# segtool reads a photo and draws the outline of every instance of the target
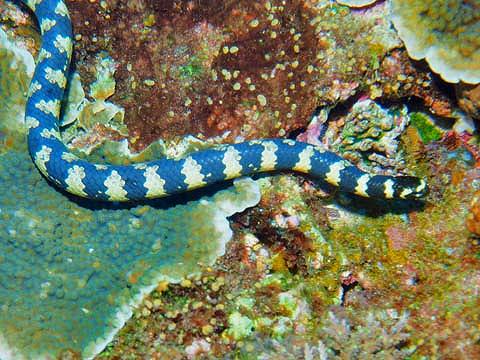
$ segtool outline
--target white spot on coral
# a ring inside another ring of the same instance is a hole
[[[339,161],[334,163],[329,167],[330,171],[325,174],[325,180],[329,183],[335,186],[338,186],[340,182],[341,178],[340,177],[340,173],[344,168],[345,170],[345,164],[343,161]]]
[[[261,165],[260,167],[262,171],[267,171],[274,170],[277,163],[277,159],[276,152],[278,149],[277,145],[273,142],[269,141],[264,141],[261,143],[264,148],[264,149],[261,155]]]
[[[230,146],[226,150],[223,157],[222,162],[224,164],[225,168],[223,172],[226,179],[230,179],[235,178],[241,176],[242,168],[240,163],[241,157],[240,153],[235,148]]]
[[[57,84],[60,88],[64,88],[66,84],[66,78],[64,74],[61,70],[55,70],[49,67],[48,66],[45,70],[45,77],[49,82],[53,84]]]
[[[35,105],[36,108],[40,110],[46,114],[52,114],[53,116],[57,116],[59,112],[60,108],[60,102],[57,100],[52,100],[46,101],[42,99],[37,103]]]
[[[394,191],[393,186],[394,184],[393,180],[389,179],[384,182],[384,194],[386,199],[392,199],[394,195]]]
[[[40,26],[42,34],[48,31],[56,25],[56,21],[51,19],[42,19]]]
[[[357,185],[354,192],[356,194],[365,197],[369,197],[369,195],[367,193],[368,188],[367,183],[370,179],[370,175],[366,174],[365,174],[361,176],[360,177],[357,181]]]
[[[45,145],[43,145],[41,149],[35,154],[35,158],[34,161],[39,170],[46,176],[48,176],[47,170],[46,167],[46,163],[50,160],[50,156],[53,150]]]
[[[107,170],[108,168],[108,166],[107,165],[99,164],[94,164],[94,167],[98,170]]]
[[[314,148],[311,146],[307,146],[299,155],[299,161],[294,165],[293,170],[305,173],[308,173],[311,169],[311,159],[314,154]]]
[[[85,186],[82,181],[85,177],[85,169],[80,166],[75,165],[68,169],[68,175],[64,182],[68,185],[67,186],[66,190],[71,193],[76,195],[84,197],[88,195],[84,192]]]
[[[105,192],[109,197],[109,200],[114,201],[124,201],[128,200],[126,196],[128,194],[123,187],[125,186],[125,182],[117,171],[113,170],[107,178],[104,183],[107,189]]]
[[[146,180],[144,186],[147,190],[146,197],[148,198],[159,197],[166,194],[164,188],[165,182],[157,172],[160,167],[156,165],[154,166],[147,166],[145,170],[144,175]]]
[[[206,184],[203,180],[204,180],[204,176],[201,172],[202,167],[191,157],[187,157],[182,168],[181,173],[186,176],[185,182],[188,186],[188,189],[192,189],[200,187]]]

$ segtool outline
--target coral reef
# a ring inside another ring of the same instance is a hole
[[[322,326],[319,327],[320,337],[324,340],[319,342],[319,346],[328,349],[325,353],[336,359],[369,359],[404,358],[413,353],[412,349],[401,345],[412,335],[405,330],[409,316],[407,312],[399,315],[394,311],[374,311],[368,312],[362,316],[358,313],[354,314],[337,314],[333,312],[328,312]]]
[[[440,112],[448,106],[426,73],[412,70],[405,55],[391,77],[378,77],[378,67],[386,56],[401,44],[386,15],[387,8],[383,2],[359,13],[351,13],[348,8],[331,2],[279,1],[227,1],[216,7],[212,1],[186,2],[165,1],[161,3],[143,0],[130,3],[123,1],[109,1],[87,4],[68,0],[76,35],[76,67],[86,85],[96,80],[95,55],[106,49],[116,63],[115,92],[108,100],[125,109],[125,120],[129,130],[129,144],[133,151],[141,150],[159,138],[169,144],[188,134],[205,139],[216,138],[218,143],[265,137],[283,136],[306,126],[316,106],[331,106],[367,90],[373,99],[385,88],[385,95],[395,99],[412,96],[423,99]],[[414,77],[424,77],[420,85],[411,82]],[[385,87],[393,82],[399,82],[399,87]]]
[[[106,206],[89,203],[77,203],[49,186],[34,169],[22,140],[17,135],[15,148],[3,154],[0,160],[0,218],[1,249],[0,276],[2,307],[0,325],[2,355],[10,351],[13,358],[25,356],[33,358],[48,356],[58,356],[61,351],[68,349],[86,358],[92,357],[106,345],[131,314],[133,307],[162,280],[177,282],[187,275],[198,271],[198,262],[208,264],[224,253],[225,244],[232,236],[227,217],[259,202],[258,187],[251,181],[238,182],[232,190],[224,190],[215,195],[172,207],[172,200],[130,207]],[[19,191],[10,192],[12,181]]]
[[[89,154],[107,141],[120,141],[128,136],[128,130],[124,123],[124,109],[106,100],[109,97],[114,93],[115,85],[115,81],[113,75],[114,64],[112,59],[105,54],[101,54],[96,58],[98,71],[96,74],[96,80],[91,84],[89,93],[91,100],[87,99],[78,73],[72,73],[66,98],[66,106],[61,120],[61,124],[63,128],[62,135],[62,139],[71,149],[75,149],[84,153]]]
[[[369,168],[379,171],[391,168],[397,172],[402,167],[401,153],[399,149],[400,136],[408,125],[410,120],[406,108],[395,109],[390,109],[387,111],[371,100],[363,100],[354,104],[346,117],[338,120],[335,125],[331,124],[324,137],[324,142],[351,161],[365,168]]]
[[[426,59],[433,71],[441,75],[444,80],[455,83],[461,81],[474,84],[480,82],[480,1],[476,0],[466,1],[458,0],[452,1],[392,0],[392,19],[399,34],[406,46],[410,56],[415,59]]]
[[[385,98],[400,101],[404,101],[405,98],[413,97],[423,103],[433,114],[443,117],[455,117],[454,110],[456,105],[448,95],[442,89],[443,85],[434,80],[432,73],[412,62],[404,51],[396,50],[385,56],[379,65],[379,72],[374,80],[370,85],[371,98]]]
[[[161,358],[167,351],[173,358],[194,357],[221,358],[226,352],[241,358],[257,359],[294,358],[312,355],[320,358],[379,357],[418,358],[431,356],[472,357],[479,351],[478,312],[474,294],[478,289],[480,269],[478,244],[465,241],[469,236],[465,221],[472,195],[479,190],[480,176],[471,153],[461,144],[452,149],[448,139],[423,143],[421,133],[432,126],[418,121],[419,125],[410,128],[402,137],[408,151],[404,156],[410,168],[416,162],[417,170],[429,174],[432,190],[431,198],[424,208],[409,208],[404,205],[370,204],[342,196],[338,200],[341,205],[332,202],[329,190],[314,188],[309,181],[286,175],[262,179],[262,200],[258,206],[235,218],[236,228],[234,241],[230,242],[225,255],[212,267],[178,285],[163,286],[150,295],[100,358],[141,357]],[[418,160],[418,151],[426,156]]]
[[[38,44],[32,20],[14,4],[0,0],[0,104],[5,111],[0,114],[0,267],[0,351],[3,357],[50,353],[66,358],[94,357],[102,359],[224,358],[259,359],[412,358],[476,358],[480,350],[478,295],[480,288],[479,234],[480,146],[478,135],[461,124],[452,128],[453,117],[468,122],[478,114],[476,86],[456,85],[457,95],[423,64],[410,60],[387,15],[388,2],[382,1],[354,10],[332,1],[305,0],[165,1],[142,0],[68,1],[75,27],[76,43],[74,69],[63,119],[62,137],[70,146],[96,160],[128,163],[163,156],[176,157],[216,143],[256,137],[286,135],[338,150],[365,168],[388,174],[408,169],[428,179],[431,191],[425,203],[366,201],[297,175],[276,174],[199,199],[200,194],[154,203],[108,206],[75,200],[55,191],[33,169],[24,144],[21,122],[25,88]],[[261,202],[227,221],[226,217],[257,203],[261,186]]]

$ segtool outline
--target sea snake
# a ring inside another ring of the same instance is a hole
[[[136,201],[166,196],[202,187],[213,183],[261,172],[288,170],[307,174],[336,186],[342,191],[353,193],[363,197],[372,197],[386,199],[413,199],[423,197],[427,191],[427,183],[418,177],[373,175],[365,172],[333,153],[307,143],[282,139],[265,139],[222,146],[192,153],[182,159],[164,159],[148,162],[122,166],[92,163],[81,159],[69,151],[61,139],[59,131],[59,118],[72,52],[72,27],[67,7],[62,0],[22,0],[35,14],[41,30],[42,42],[34,75],[29,89],[25,117],[28,133],[28,143],[30,155],[36,166],[43,175],[58,187],[76,196],[105,201]]]

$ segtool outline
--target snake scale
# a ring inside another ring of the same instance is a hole
[[[426,182],[418,177],[373,175],[365,172],[333,153],[307,143],[281,139],[265,139],[222,146],[192,153],[182,159],[164,159],[148,162],[122,166],[91,163],[80,158],[70,152],[62,141],[59,132],[59,120],[61,104],[64,95],[72,52],[72,27],[67,7],[62,0],[22,0],[36,15],[42,35],[42,43],[34,75],[29,90],[25,118],[28,129],[28,143],[30,155],[39,171],[55,185],[72,194],[91,199],[106,201],[135,201],[161,197],[202,187],[217,182],[261,172],[288,170],[307,174],[336,186],[342,191],[353,193],[364,197],[412,199],[423,197],[427,191]]]

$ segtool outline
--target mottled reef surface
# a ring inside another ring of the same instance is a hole
[[[192,271],[182,281],[169,282],[169,273],[136,307],[131,317],[97,359],[194,359],[198,358],[265,359],[474,359],[480,352],[480,143],[476,128],[480,123],[480,85],[447,83],[423,61],[411,59],[390,19],[391,1],[379,1],[360,10],[322,0],[194,0],[188,1],[172,0],[66,0],[74,26],[75,42],[72,82],[63,122],[65,141],[78,152],[121,163],[159,156],[177,156],[212,144],[267,137],[290,137],[330,148],[365,169],[384,174],[410,173],[428,179],[431,192],[423,202],[390,202],[360,199],[296,174],[277,174],[256,180],[262,195],[259,204],[229,218],[233,233],[222,256],[188,265]],[[22,53],[9,50],[9,61],[0,60],[0,103],[7,111],[0,115],[0,166],[7,166],[2,157],[16,151],[23,135],[19,121],[28,79],[28,68],[15,67],[18,78],[5,75]],[[105,211],[96,223],[74,231],[93,236],[103,221],[108,224],[106,237],[132,243],[144,240],[154,221],[152,211],[143,208]],[[0,0],[0,34],[35,56],[40,44],[33,18],[13,3]],[[76,204],[66,208],[78,212],[73,219],[58,210],[68,225],[88,216],[95,219],[95,212]],[[121,215],[140,218],[126,234],[121,231]],[[81,351],[74,348],[63,351],[63,358],[78,358]],[[188,247],[195,247],[186,239],[187,248],[180,246],[185,262],[189,261]],[[62,198],[42,190],[42,201]],[[192,230],[205,218],[192,218]],[[127,281],[137,283],[136,273],[131,271]],[[406,1],[414,11],[417,1]],[[207,232],[204,242],[212,241]]]

